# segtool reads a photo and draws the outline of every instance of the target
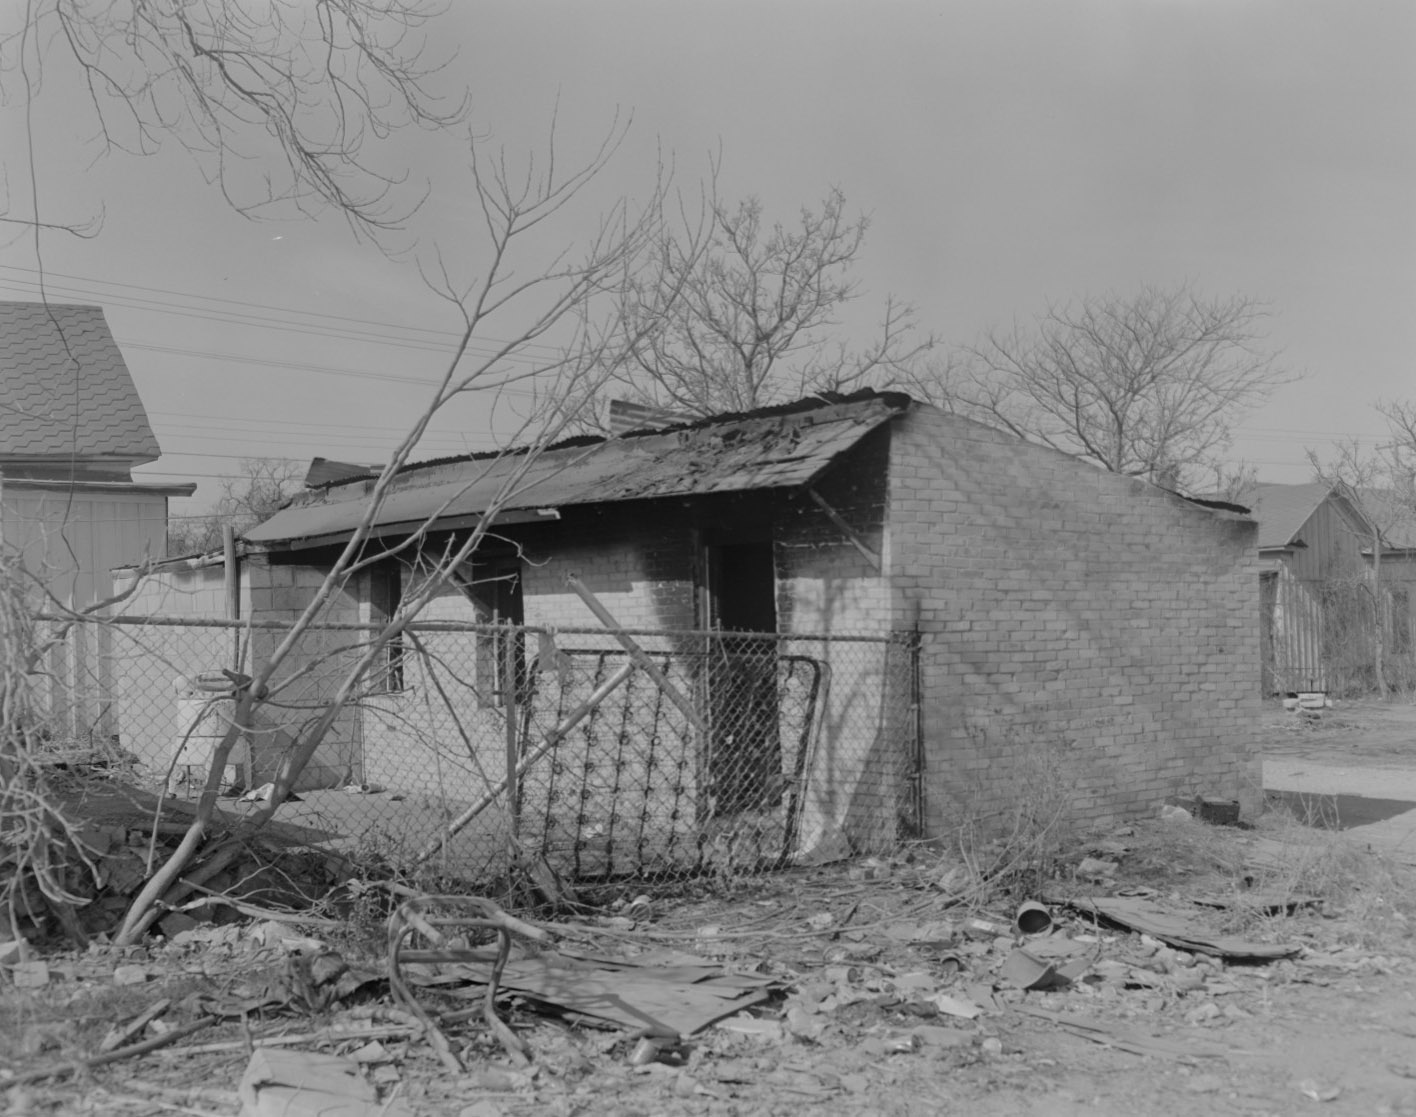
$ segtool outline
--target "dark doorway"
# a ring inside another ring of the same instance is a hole
[[[776,587],[771,542],[726,544],[710,548],[709,563],[712,574],[713,627],[726,632],[776,632]]]
[[[776,585],[772,543],[764,541],[711,545],[706,553],[711,627],[723,634],[710,647],[708,679],[712,725],[709,766],[713,816],[733,815],[748,810],[769,810],[781,804],[783,786],[781,749],[778,725],[778,641],[766,635],[777,631]]]

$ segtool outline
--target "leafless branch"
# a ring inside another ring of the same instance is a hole
[[[1088,297],[1077,303],[1051,306],[1030,329],[994,330],[960,356],[945,391],[956,411],[1093,462],[1113,472],[1176,481],[1175,475],[1209,466],[1232,439],[1232,423],[1294,377],[1264,348],[1261,327],[1269,312],[1262,303],[1243,295],[1208,299],[1183,284],[1175,288],[1143,287],[1135,296]]]
[[[680,222],[672,229],[666,224],[653,248],[652,266],[627,287],[623,313],[642,333],[631,363],[612,377],[624,395],[693,416],[752,409],[789,396],[843,390],[897,379],[934,340],[914,337],[914,310],[890,298],[874,341],[858,351],[835,337],[841,310],[859,294],[851,274],[870,223],[864,216],[850,219],[842,191],[831,189],[817,209],[803,208],[795,225],[766,225],[760,200],[750,197],[732,206],[717,197],[716,168],[697,215],[680,202]]]
[[[172,141],[184,146],[236,210],[253,216],[288,203],[307,213],[333,206],[361,233],[397,227],[422,201],[394,195],[403,178],[377,169],[371,144],[407,124],[436,128],[454,124],[465,114],[466,99],[445,104],[430,90],[453,58],[434,58],[428,42],[430,26],[446,5],[422,0],[319,0],[306,4],[271,4],[253,0],[174,4],[161,0],[29,0],[19,26],[0,34],[0,89],[28,52],[38,69],[25,87],[27,97],[39,95],[42,77],[57,72],[82,82],[102,148],[150,155]]]
[[[469,392],[494,393],[517,376],[506,369],[511,359],[524,356],[539,377],[568,386],[561,399],[585,399],[585,386],[613,374],[630,358],[641,335],[619,315],[620,294],[657,229],[664,184],[658,182],[647,203],[637,210],[620,202],[578,250],[555,247],[550,268],[527,266],[531,234],[538,234],[597,176],[623,136],[623,125],[617,121],[591,158],[565,172],[558,168],[553,149],[517,172],[504,153],[481,158],[474,140],[473,187],[490,247],[476,256],[482,269],[469,280],[458,280],[443,254],[422,269],[434,292],[451,304],[463,322],[460,338],[416,419],[373,484],[359,522],[301,614],[236,692],[231,727],[214,750],[194,823],[171,858],[159,868],[132,903],[118,938],[132,943],[159,913],[158,901],[176,902],[174,885],[200,849],[230,751],[260,708],[288,686],[288,677],[308,669],[310,632],[351,578],[370,563],[398,553],[419,564],[419,577],[407,588],[399,612],[351,650],[334,688],[307,714],[278,770],[270,798],[247,819],[249,828],[259,828],[275,814],[343,710],[360,696],[362,680],[481,546],[497,511],[523,487],[540,450],[560,436],[573,416],[560,401],[522,424],[530,443],[501,457],[499,488],[475,526],[446,546],[427,546],[427,539],[448,503],[431,513],[393,548],[372,541],[372,531],[384,503],[434,418]],[[485,356],[470,359],[473,341],[488,335],[493,321],[515,323]],[[545,358],[538,355],[549,342],[556,343]]]

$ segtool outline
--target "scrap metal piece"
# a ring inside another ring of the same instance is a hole
[[[419,1020],[444,1065],[458,1074],[465,1069],[435,1021],[418,1001],[400,968],[410,937],[419,932],[435,946],[443,946],[446,941],[438,927],[491,930],[497,935],[497,953],[487,980],[482,1012],[483,1019],[508,1053],[525,1065],[531,1061],[530,1047],[496,1015],[495,1005],[500,979],[510,952],[513,933],[537,942],[548,942],[550,937],[545,930],[508,915],[490,901],[479,897],[441,895],[421,897],[404,903],[390,916],[388,935],[390,988],[395,998]],[[428,910],[439,907],[468,908],[474,914],[453,918],[441,918],[430,915]],[[482,951],[445,951],[448,956],[481,957]]]
[[[1259,960],[1275,960],[1292,956],[1300,951],[1299,945],[1260,943],[1211,932],[1199,922],[1182,914],[1170,911],[1145,898],[1126,896],[1076,898],[1067,902],[1075,909],[1095,914],[1136,931],[1144,933],[1180,949],[1227,958]]]

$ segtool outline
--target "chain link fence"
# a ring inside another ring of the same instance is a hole
[[[569,881],[736,876],[853,853],[887,851],[919,831],[916,646],[909,634],[826,635],[548,629],[429,622],[415,625],[381,651],[295,784],[299,799],[282,805],[270,827],[293,843],[324,846],[403,870],[423,866],[469,881],[493,880],[516,860],[542,863]],[[233,709],[228,671],[248,673],[287,633],[279,625],[148,617],[72,625],[53,649],[38,685],[58,742],[111,751],[126,779],[177,797],[195,798]],[[368,628],[332,625],[304,636],[224,770],[222,811],[235,822],[328,707],[367,645]]]

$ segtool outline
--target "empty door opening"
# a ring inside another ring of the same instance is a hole
[[[709,764],[713,816],[731,815],[750,810],[769,810],[781,804],[783,791],[781,746],[778,724],[778,641],[766,635],[777,631],[776,586],[772,543],[766,542],[721,544],[707,549],[711,627],[722,633],[710,647],[708,680],[712,721]]]

